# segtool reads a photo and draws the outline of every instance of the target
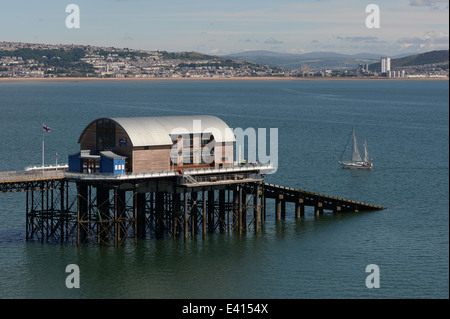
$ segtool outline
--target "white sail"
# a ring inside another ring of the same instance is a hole
[[[364,142],[364,162],[368,163],[370,161],[367,147],[367,143],[365,139]]]
[[[353,128],[353,143],[352,158],[352,162],[360,162],[362,161],[360,153],[356,136],[355,131]]]

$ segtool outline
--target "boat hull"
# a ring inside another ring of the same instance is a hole
[[[372,169],[373,167],[373,163],[371,162],[338,162],[343,168],[356,169]]]

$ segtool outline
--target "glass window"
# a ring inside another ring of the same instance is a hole
[[[108,150],[113,151],[115,150],[115,123],[108,119],[102,119],[97,121],[96,139],[97,141],[97,153]]]

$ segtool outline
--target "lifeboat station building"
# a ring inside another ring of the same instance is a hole
[[[78,141],[80,145],[80,151],[69,156],[69,171],[79,173],[94,173],[119,175],[127,173],[135,173],[161,171],[203,168],[217,168],[233,166],[235,137],[232,130],[224,121],[217,117],[209,115],[193,115],[189,116],[130,117],[114,118],[102,118],[92,121],[83,131]]]

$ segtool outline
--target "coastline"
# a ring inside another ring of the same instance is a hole
[[[43,83],[66,82],[109,82],[132,81],[141,82],[154,81],[449,81],[449,78],[425,77],[403,78],[387,78],[379,77],[375,78],[335,77],[275,77],[242,77],[222,78],[218,77],[204,78],[80,78],[71,77],[69,78],[33,78],[0,78],[0,83],[22,83],[39,82]]]

